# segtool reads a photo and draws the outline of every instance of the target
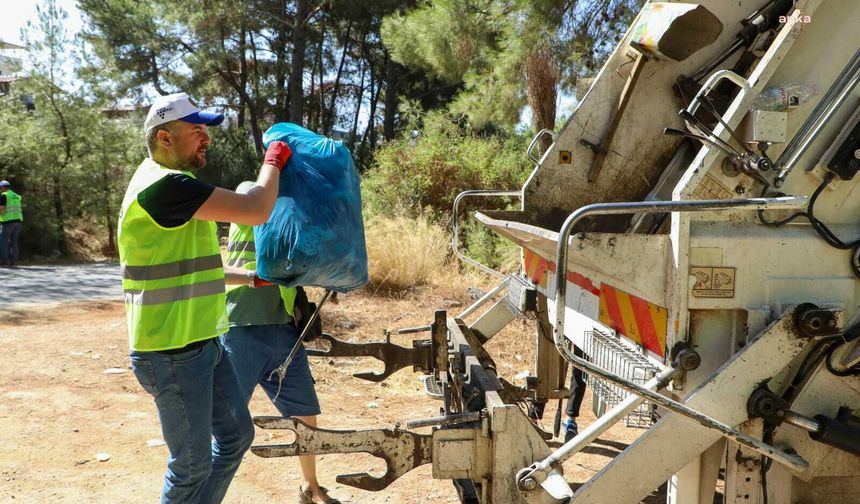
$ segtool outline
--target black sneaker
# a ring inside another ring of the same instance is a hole
[[[575,437],[578,433],[578,426],[575,420],[571,418],[569,418],[564,421],[562,425],[564,432],[564,439],[565,443],[569,441]]]

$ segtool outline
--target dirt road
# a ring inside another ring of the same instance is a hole
[[[117,301],[92,301],[42,308],[0,311],[0,423],[0,503],[149,503],[157,501],[166,455],[152,399],[142,390],[128,368],[126,329],[122,304]],[[439,403],[422,395],[416,375],[404,369],[380,385],[352,378],[351,373],[382,367],[355,359],[331,361],[312,359],[323,413],[319,420],[323,427],[351,429],[389,427],[401,421],[438,414]],[[457,303],[459,293],[436,288],[393,298],[376,297],[363,292],[343,296],[339,304],[329,306],[326,328],[341,338],[358,340],[381,339],[383,328],[426,324],[434,309]],[[326,455],[319,460],[320,479],[336,496],[349,503],[434,504],[458,502],[450,481],[432,480],[430,466],[420,467],[393,483],[385,492],[371,493],[336,484],[336,474],[369,471],[379,476],[385,464],[369,455]],[[291,459],[263,459],[248,453],[227,496],[227,503],[298,502],[296,493],[299,483],[297,464]],[[569,481],[585,481],[640,432],[618,428],[610,437],[569,461],[564,468]],[[524,323],[516,323],[491,342],[491,349],[498,358],[500,373],[511,379],[513,375],[528,368],[530,328]],[[259,415],[277,414],[260,392],[251,403],[251,413]],[[289,442],[283,433],[258,430],[255,443]],[[107,267],[98,271],[109,276],[115,274]],[[588,411],[582,423],[589,423],[593,418]],[[591,409],[588,395],[583,410]]]

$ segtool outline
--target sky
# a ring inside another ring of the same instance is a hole
[[[0,0],[2,4],[2,16],[0,16],[0,40],[20,45],[21,41],[20,32],[28,20],[36,23],[36,6],[39,2],[35,0]],[[68,33],[73,34],[80,31],[82,24],[75,0],[56,0],[58,5],[67,12],[69,16],[66,22]]]

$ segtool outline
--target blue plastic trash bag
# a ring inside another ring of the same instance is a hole
[[[361,209],[360,180],[349,151],[342,143],[323,137],[292,123],[277,123],[263,134],[264,146],[275,140],[285,141],[292,149],[292,155],[281,176],[277,201],[268,221],[254,228],[256,245],[257,271],[261,277],[284,286],[316,286],[340,292],[345,292],[365,285],[368,280],[366,247]]]

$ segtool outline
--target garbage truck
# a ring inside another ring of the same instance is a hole
[[[351,343],[325,334],[330,349],[310,352],[327,358],[369,356],[382,360],[385,372],[359,376],[376,382],[405,367],[423,375],[427,391],[443,399],[441,415],[388,429],[320,430],[290,418],[257,417],[258,426],[295,431],[295,443],[252,447],[259,457],[366,452],[386,461],[382,477],[363,473],[337,476],[340,483],[378,492],[415,467],[431,463],[433,478],[453,480],[461,502],[486,504],[545,503],[608,504],[638,503],[666,483],[667,502],[679,504],[860,503],[860,185],[860,57],[860,4],[853,0],[704,0],[696,2],[649,2],[644,5],[560,131],[539,131],[525,154],[535,167],[519,192],[474,187],[454,200],[452,245],[458,258],[498,279],[498,285],[460,313],[435,312],[409,348],[391,342]],[[566,373],[571,366],[586,372],[595,394],[596,421],[558,448],[527,416],[523,406],[566,397]],[[462,201],[517,198],[520,210],[476,211],[471,217],[522,248],[522,264],[518,274],[500,274],[468,256],[457,243]],[[534,374],[517,386],[500,377],[486,343],[509,323],[524,316],[536,321]],[[638,438],[574,491],[562,472],[562,463],[622,420],[643,427]],[[421,426],[435,426],[430,434],[414,432]]]

